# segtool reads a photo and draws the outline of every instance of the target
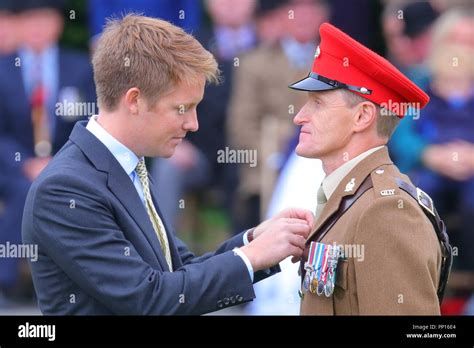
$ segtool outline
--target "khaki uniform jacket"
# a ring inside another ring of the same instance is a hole
[[[437,294],[442,257],[440,244],[433,227],[422,208],[411,196],[397,186],[395,178],[399,178],[411,184],[409,178],[400,172],[390,159],[386,147],[374,152],[357,164],[341,182],[324,207],[313,231],[308,238],[308,242],[325,220],[337,210],[342,198],[347,195],[353,195],[369,174],[373,182],[373,187],[365,192],[339,219],[323,238],[322,243],[342,245],[346,251],[346,260],[340,260],[337,268],[335,289],[332,297],[320,296],[307,292],[303,297],[301,304],[301,315],[440,315],[440,310]],[[355,185],[352,190],[345,192],[346,186],[354,178]],[[381,195],[382,190],[394,190],[392,195]]]

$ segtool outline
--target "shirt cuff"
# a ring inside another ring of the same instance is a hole
[[[247,256],[238,248],[234,248],[233,251],[235,254],[241,257],[247,267],[252,284],[254,280],[254,273],[253,268]]]
[[[249,244],[250,243],[248,239],[248,234],[251,229],[249,229],[244,233],[243,238],[243,242],[244,246]]]

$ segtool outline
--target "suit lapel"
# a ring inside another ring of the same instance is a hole
[[[158,204],[154,190],[153,185],[150,185],[150,189],[153,202],[158,213],[163,223],[168,239],[169,246],[171,255],[173,267],[175,269],[182,267],[182,262],[175,244],[174,239],[174,231],[173,227],[168,224],[161,211]]]
[[[163,223],[167,235],[173,264],[173,268],[176,269],[182,266],[182,263],[174,241],[174,228],[168,224],[166,219],[162,213],[160,209],[158,204],[156,190],[154,181],[152,176],[149,174],[150,187],[150,191],[154,205]]]
[[[160,245],[160,242],[157,236],[144,205],[136,191],[135,187],[130,179],[118,162],[113,157],[110,162],[110,167],[108,181],[108,187],[126,209],[130,215],[140,228],[154,251],[161,265],[164,270],[169,270],[165,257]]]
[[[70,136],[70,140],[80,147],[83,152],[93,164],[97,170],[108,173],[108,187],[122,204],[140,229],[149,243],[157,258],[163,270],[169,270],[165,257],[161,249],[159,240],[153,228],[152,224],[144,206],[132,182],[118,162],[109,151],[95,136],[85,129],[87,121],[77,122]]]
[[[308,243],[314,235],[331,216],[338,210],[342,200],[346,196],[354,195],[354,194],[365,179],[372,171],[384,164],[393,164],[389,156],[387,147],[383,147],[382,149],[376,151],[365,158],[354,167],[342,180],[338,185],[336,189],[327,202],[317,221],[312,233],[310,233],[307,239]],[[354,178],[354,184],[346,190],[346,186]]]

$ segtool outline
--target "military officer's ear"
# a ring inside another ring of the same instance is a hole
[[[375,104],[369,101],[365,101],[360,103],[355,107],[354,122],[354,132],[362,132],[371,127],[376,127],[377,112],[377,108]]]

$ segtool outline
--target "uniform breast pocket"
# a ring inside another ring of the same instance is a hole
[[[336,276],[335,286],[333,298],[333,310],[335,315],[349,315],[353,314],[351,303],[351,289],[349,289],[349,260],[340,260],[338,264]]]
[[[347,290],[348,286],[348,260],[339,260],[336,272],[335,290],[339,289],[338,288],[343,290]]]

